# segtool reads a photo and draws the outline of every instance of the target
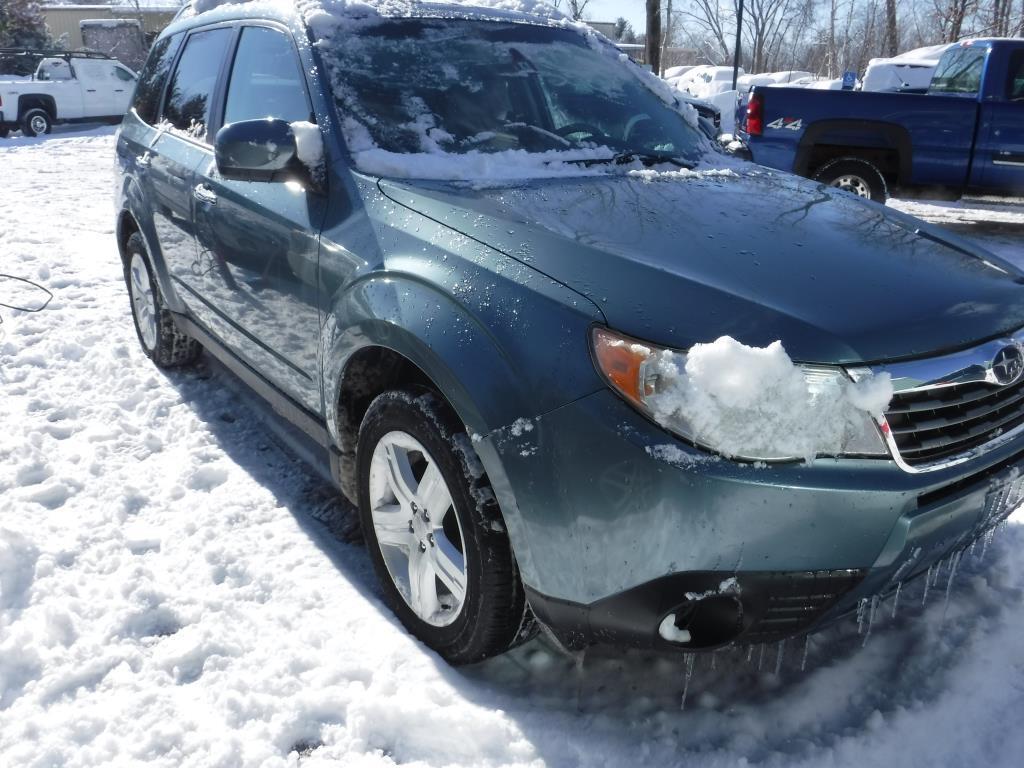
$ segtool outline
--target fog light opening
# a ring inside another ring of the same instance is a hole
[[[708,648],[724,645],[732,641],[741,633],[743,612],[742,603],[736,595],[721,594],[684,602],[667,614],[658,625],[658,634],[665,642],[690,648]]]

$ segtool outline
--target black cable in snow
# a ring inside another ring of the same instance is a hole
[[[47,298],[39,306],[24,306],[8,303],[0,300],[0,307],[30,313],[39,312],[46,308],[53,298],[53,294],[45,287],[31,280],[26,278],[8,274],[0,273],[0,282],[7,280],[23,283],[39,290],[46,294]],[[4,320],[0,315],[0,325]]]

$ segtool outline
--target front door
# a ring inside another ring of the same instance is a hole
[[[983,187],[988,191],[1017,194],[1024,194],[1024,48],[1013,52],[1009,57],[1008,77],[1000,98],[986,102],[982,107],[982,119],[985,136],[976,149],[975,163],[983,164]]]
[[[320,232],[328,198],[291,181],[261,182],[226,180],[218,174],[212,157],[196,168],[195,222],[200,262],[205,265],[201,290],[219,313],[217,332],[257,370],[308,409],[317,413],[321,410],[318,370],[319,317],[317,297],[317,262]],[[311,107],[298,54],[289,34],[276,28],[246,25],[239,36],[224,104],[223,124],[272,117],[291,122],[312,120]]]
[[[128,110],[136,83],[136,77],[125,67],[116,62],[110,62],[112,83],[111,100],[112,110],[111,115],[115,116],[124,114]]]

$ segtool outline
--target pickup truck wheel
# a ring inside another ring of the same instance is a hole
[[[505,651],[530,635],[532,623],[505,528],[492,490],[463,425],[438,396],[429,391],[397,390],[384,393],[373,400],[360,426],[356,455],[359,509],[364,537],[387,603],[410,632],[452,664],[472,663]]]
[[[819,182],[851,192],[861,197],[884,203],[888,197],[888,189],[884,178],[877,168],[868,161],[854,158],[841,158],[826,163],[815,172],[812,178]]]
[[[7,126],[0,126],[0,138],[8,138],[10,130]]]
[[[34,108],[29,110],[23,115],[21,124],[22,132],[25,136],[34,136],[51,133],[52,127],[52,121],[48,112],[41,108]]]
[[[157,283],[154,277],[144,242],[140,234],[136,232],[130,236],[127,245],[128,258],[125,268],[125,278],[129,292],[132,314],[138,338],[144,352],[157,366],[162,368],[181,367],[194,362],[200,354],[201,348],[198,342],[178,329],[170,312],[166,309]]]

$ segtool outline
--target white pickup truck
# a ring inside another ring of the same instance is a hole
[[[55,123],[104,121],[119,122],[127,110],[134,91],[137,75],[118,61],[105,55],[91,52],[50,52],[40,61],[32,77],[8,79],[0,74],[0,138],[6,137],[11,129],[19,129],[27,136],[49,133]]]

